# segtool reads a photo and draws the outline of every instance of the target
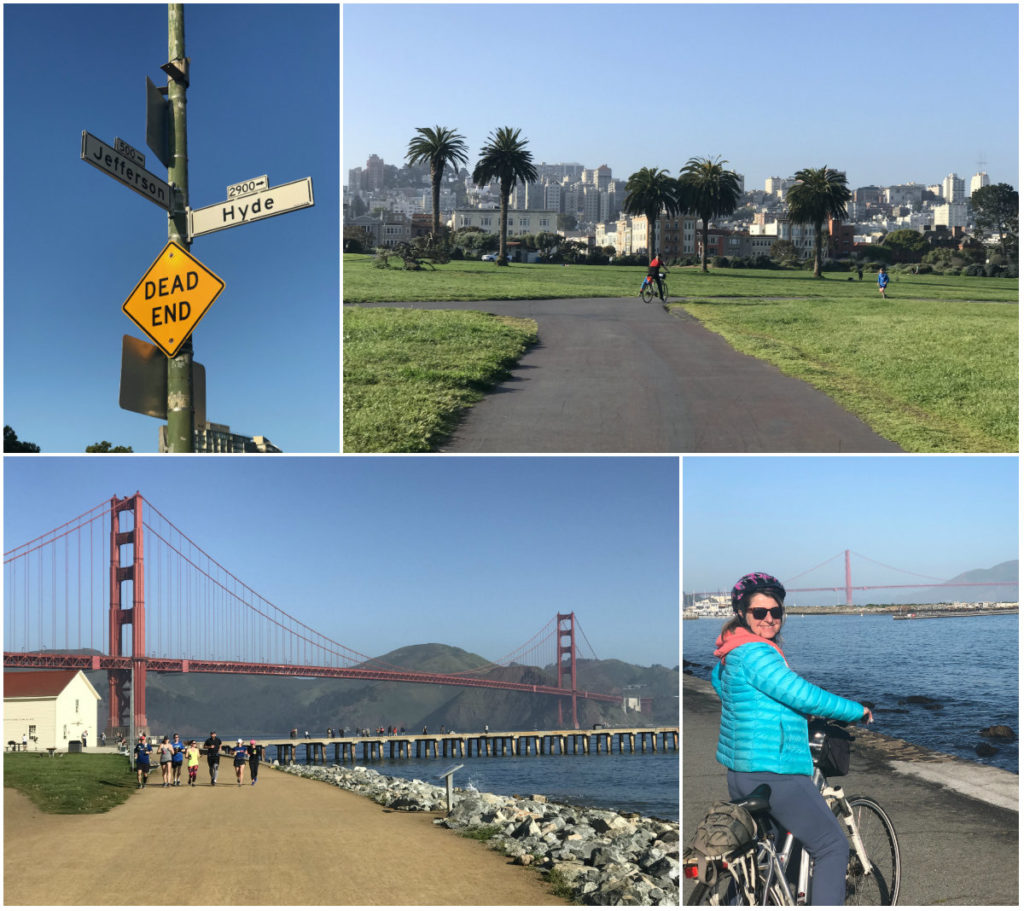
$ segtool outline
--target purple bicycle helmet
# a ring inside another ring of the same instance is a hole
[[[760,592],[771,595],[777,599],[781,605],[786,595],[786,591],[782,583],[772,575],[762,572],[753,572],[742,576],[733,587],[731,593],[731,599],[734,612],[740,612],[740,603],[745,595]]]

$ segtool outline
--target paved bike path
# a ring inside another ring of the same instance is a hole
[[[669,314],[659,303],[645,304],[638,299],[607,298],[513,301],[361,303],[357,306],[410,307],[424,309],[468,309],[537,320],[540,342],[524,355],[508,380],[470,409],[443,452],[895,452],[901,450],[817,390],[758,359],[741,354],[689,316]]]
[[[1002,770],[947,757],[881,734],[858,730],[852,753],[850,774],[838,780],[848,796],[864,795],[874,797],[888,813],[898,833],[903,869],[899,905],[1018,905],[1018,776]],[[714,758],[720,721],[720,703],[709,682],[683,675],[683,778],[682,839],[687,843],[711,801],[728,797],[725,770]]]

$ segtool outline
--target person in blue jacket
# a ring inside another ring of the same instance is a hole
[[[877,278],[878,288],[882,298],[886,299],[886,291],[889,281],[889,277],[883,264],[880,268]]]
[[[721,727],[716,757],[728,770],[727,779],[731,800],[740,799],[765,782],[771,787],[771,816],[800,842],[814,860],[811,905],[843,905],[845,898],[845,875],[850,851],[844,831],[814,783],[806,715],[815,715],[846,722],[874,720],[869,709],[856,702],[832,694],[808,682],[790,669],[781,648],[779,634],[783,623],[785,588],[776,578],[760,571],[743,576],[732,589],[733,614],[716,642],[715,656],[720,659],[712,674],[712,682],[722,701]]]

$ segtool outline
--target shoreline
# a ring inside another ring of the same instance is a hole
[[[546,874],[550,882],[569,892],[574,900],[592,904],[679,905],[679,823],[638,814],[558,803],[536,794],[529,797],[496,795],[469,789],[454,788],[452,814],[435,819],[433,824],[478,838],[511,858],[514,865],[530,866]],[[274,765],[270,766],[285,773],[324,782],[365,797],[390,809],[440,814],[447,810],[445,788],[418,780],[392,777],[365,767]]]
[[[1019,773],[945,753],[858,725],[855,729],[856,749],[888,762],[895,769],[943,784],[963,794],[1016,812],[1019,806],[1018,791]],[[718,696],[710,682],[692,674],[684,674],[684,711],[718,712]],[[947,766],[949,774],[938,776],[936,772],[927,770],[925,766],[915,767],[915,763]]]
[[[836,616],[893,615],[894,619],[902,619],[911,614],[921,615],[926,614],[931,618],[1019,615],[1019,605],[1005,608],[991,607],[974,609],[949,603],[901,604],[884,605],[786,606],[786,613],[792,617],[799,616]],[[683,620],[713,619],[724,622],[732,616],[731,611],[716,614],[698,613],[684,609],[682,615]]]

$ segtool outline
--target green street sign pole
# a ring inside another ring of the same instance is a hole
[[[179,3],[169,3],[168,8],[168,64],[163,67],[168,74],[167,99],[169,104],[168,131],[170,162],[168,166],[168,182],[174,186],[173,201],[168,217],[168,239],[189,250],[186,208],[188,201],[188,173],[186,111],[186,92],[188,85],[188,62],[185,55],[184,6]],[[167,361],[167,444],[169,452],[189,453],[194,451],[193,365],[193,344],[190,336],[182,346],[177,355]]]

